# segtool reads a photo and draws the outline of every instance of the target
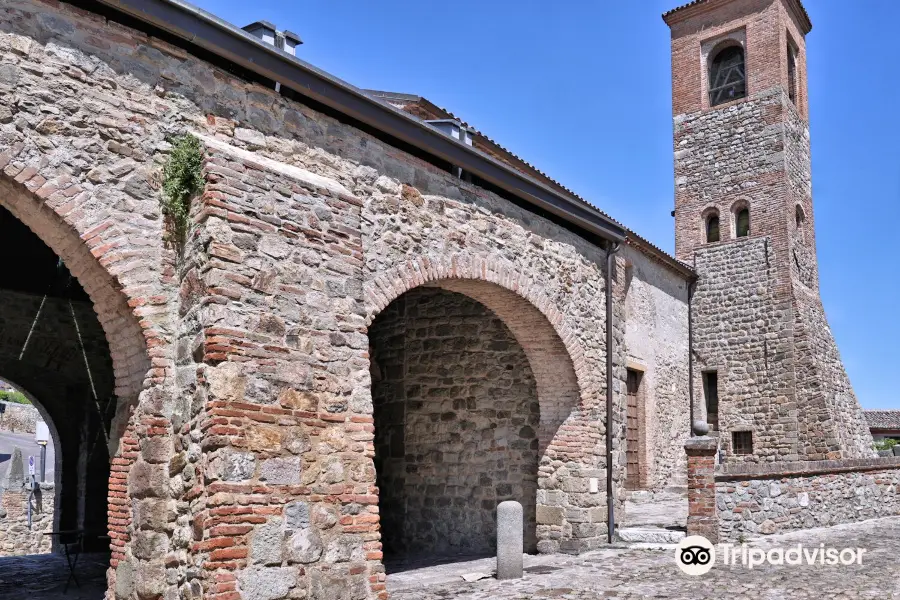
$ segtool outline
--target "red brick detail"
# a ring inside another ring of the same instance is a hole
[[[557,339],[560,343],[557,350],[562,350],[571,364],[582,400],[590,398],[600,391],[591,389],[584,352],[573,329],[566,323],[565,315],[543,291],[542,286],[515,265],[498,259],[472,255],[454,254],[438,260],[427,257],[421,257],[380,274],[366,284],[367,325],[371,324],[375,317],[391,302],[404,293],[418,286],[430,285],[465,294],[480,302],[496,313],[503,320],[526,351],[533,368],[536,364],[528,343],[529,338]],[[537,327],[541,335],[535,335],[531,327]],[[526,302],[515,301],[514,296]]]
[[[687,454],[688,488],[688,506],[687,535],[700,535],[714,543],[718,542],[719,533],[716,506],[715,471],[715,457],[718,447],[716,438],[704,437],[690,438],[685,444],[685,450]]]

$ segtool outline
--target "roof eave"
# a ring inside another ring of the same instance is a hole
[[[625,229],[597,210],[558,192],[461,142],[457,141],[387,103],[371,97],[361,90],[285,52],[267,44],[236,27],[182,0],[98,0],[103,4],[200,47],[263,77],[276,81],[300,94],[384,133],[458,166],[508,193],[581,229],[608,241],[622,242],[626,235]]]
[[[733,0],[693,0],[693,1],[675,8],[663,13],[662,17],[666,24],[671,26],[697,15],[705,13]],[[784,0],[789,9],[792,11],[799,25],[804,36],[810,32],[812,28],[812,24],[809,16],[802,4],[800,0]]]

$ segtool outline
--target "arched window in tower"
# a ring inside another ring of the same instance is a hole
[[[748,237],[750,230],[750,214],[748,208],[744,207],[739,209],[735,214],[735,227],[736,237]]]
[[[796,106],[797,102],[797,83],[796,50],[789,40],[787,47],[788,65],[787,63],[788,77],[788,92],[789,98]]]
[[[796,226],[797,234],[800,240],[805,240],[805,214],[801,206],[798,204],[795,209],[795,222]]]
[[[709,69],[709,89],[710,107],[737,99],[746,97],[746,82],[744,52],[740,46],[732,45],[721,49],[712,59]]]
[[[717,212],[714,212],[708,216],[706,220],[706,239],[707,243],[720,242],[720,220]]]

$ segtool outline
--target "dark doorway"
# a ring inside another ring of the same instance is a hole
[[[641,420],[639,398],[639,391],[642,374],[637,370],[627,369],[627,398],[626,439],[626,489],[635,490],[642,488],[641,463],[640,457],[641,435]]]
[[[717,371],[708,371],[703,373],[703,385],[707,416],[707,422],[711,431],[719,431],[719,403],[718,380],[718,375]]]
[[[376,318],[369,331],[375,427],[375,457],[383,549],[389,569],[396,560],[430,560],[490,555],[496,550],[496,505],[503,500],[516,500],[524,506],[526,550],[536,547],[535,518],[537,487],[539,408],[536,383],[524,351],[500,317],[467,295],[435,288],[417,288],[397,298]]]

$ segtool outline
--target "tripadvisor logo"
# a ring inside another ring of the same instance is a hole
[[[750,569],[766,565],[814,565],[829,566],[862,564],[863,554],[868,550],[861,548],[829,548],[824,543],[816,547],[810,547],[799,544],[788,547],[777,547],[768,549],[749,547],[745,543],[738,546],[731,544],[720,544],[719,549],[723,565],[730,566],[740,565]],[[677,545],[675,558],[677,566],[685,573],[693,576],[706,574],[716,562],[716,548],[709,540],[701,536],[687,536]]]
[[[715,548],[709,540],[702,536],[688,536],[680,541],[676,548],[676,563],[683,572],[689,575],[695,576],[707,573],[715,563]]]

